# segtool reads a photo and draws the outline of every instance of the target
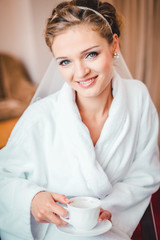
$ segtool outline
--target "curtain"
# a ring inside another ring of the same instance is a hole
[[[160,0],[107,0],[116,7],[117,10],[123,18],[123,22],[120,40],[121,51],[132,74],[134,78],[141,80],[145,83],[150,93],[152,99],[157,109],[160,118]],[[160,145],[160,133],[159,135],[159,147]]]

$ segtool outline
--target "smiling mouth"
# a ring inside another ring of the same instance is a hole
[[[86,80],[77,82],[81,87],[88,87],[92,85],[95,81],[98,76],[97,74],[97,76],[90,78]]]

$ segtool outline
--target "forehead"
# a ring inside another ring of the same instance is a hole
[[[64,56],[68,56],[72,53],[76,53],[75,54],[83,51],[86,49],[90,48],[90,47],[99,45],[103,47],[104,46],[108,45],[108,43],[106,39],[102,37],[101,36],[99,32],[95,30],[94,29],[92,26],[88,25],[81,24],[79,25],[73,26],[67,29],[67,30],[55,37],[52,47],[52,50],[55,57]]]

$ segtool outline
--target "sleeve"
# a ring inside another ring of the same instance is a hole
[[[137,144],[136,152],[131,167],[122,180],[114,184],[111,194],[104,198],[102,202],[102,207],[107,210],[111,211],[112,215],[113,224],[117,226],[121,230],[126,232],[131,237],[142,216],[150,201],[151,195],[158,190],[160,183],[160,165],[159,158],[158,137],[158,116],[154,106],[150,98],[148,93],[146,93],[142,111],[141,115],[141,119],[139,129],[139,134]]]
[[[34,239],[32,234],[31,223],[31,217],[30,210],[31,202],[33,198],[38,192],[46,190],[44,182],[44,176],[41,177],[41,171],[39,171],[38,162],[40,158],[37,148],[33,148],[33,141],[36,142],[35,136],[33,137],[30,130],[23,123],[24,121],[20,119],[16,126],[8,143],[0,152],[0,217],[0,228],[2,232],[7,232],[13,236],[17,236],[21,239]],[[45,229],[47,227],[44,225]],[[24,119],[25,121],[28,119]]]

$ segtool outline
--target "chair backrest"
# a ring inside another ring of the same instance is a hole
[[[152,206],[152,202],[151,201],[145,212],[140,222],[141,231],[142,235],[142,239],[145,240],[158,240],[158,237],[155,223],[153,210]]]

